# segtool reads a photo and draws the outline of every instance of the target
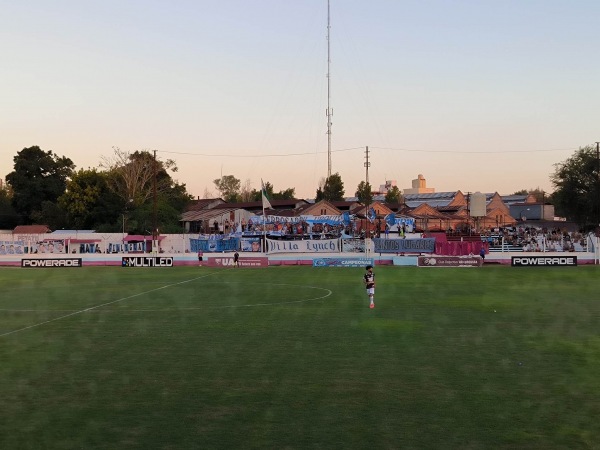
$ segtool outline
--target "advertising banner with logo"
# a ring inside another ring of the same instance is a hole
[[[230,239],[190,239],[191,252],[196,253],[199,251],[206,252],[213,252],[234,251],[239,249],[239,238],[234,238]]]
[[[340,239],[312,240],[296,240],[292,241],[267,239],[268,253],[334,253],[340,251]]]
[[[49,268],[82,267],[82,258],[77,258],[38,258],[34,259],[21,259],[21,268]]]
[[[173,267],[173,257],[134,256],[128,256],[122,258],[122,267]]]
[[[249,257],[240,256],[239,261],[239,267],[251,267],[255,268],[264,267],[268,267],[269,263],[267,257],[257,257],[247,256]],[[208,258],[207,263],[207,267],[234,267],[234,261],[233,256],[224,256],[222,257]]]
[[[418,256],[418,266],[421,267],[481,267],[483,264],[483,259],[478,256],[434,256]]]
[[[376,238],[373,239],[374,245],[374,251],[377,253],[433,253],[435,250],[435,238],[407,239],[386,239]]]
[[[356,268],[360,267],[363,268],[369,265],[374,265],[374,258],[315,258],[313,261],[313,267],[349,267]]]
[[[577,266],[577,256],[513,256],[511,258],[511,266],[516,267],[532,267],[539,266],[570,267]]]

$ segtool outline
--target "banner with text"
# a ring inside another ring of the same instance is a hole
[[[374,265],[374,258],[314,258],[313,261],[313,267],[349,267],[356,268],[360,267],[364,268],[368,265]]]
[[[481,267],[483,264],[483,259],[478,256],[437,256],[433,257],[427,256],[418,256],[418,266],[421,267]]]
[[[24,253],[24,241],[0,241],[0,255],[13,255],[19,254],[19,255]]]
[[[407,239],[386,239],[377,238],[373,239],[375,251],[377,253],[433,253],[435,250],[435,238]]]
[[[239,267],[248,267],[253,268],[268,267],[269,263],[267,257],[251,257],[253,256],[245,257],[243,256],[239,258]],[[235,265],[233,256],[224,256],[222,257],[208,258],[207,263],[208,267],[234,267]]]
[[[291,241],[266,239],[267,243],[268,253],[335,253],[340,251],[340,239],[316,240],[301,240]]]
[[[213,252],[234,251],[239,249],[239,241],[238,237],[233,239],[214,240],[206,239],[190,239],[190,248],[191,252],[196,253],[199,251],[206,252]]]
[[[279,223],[293,223],[306,222],[312,224],[319,224],[338,225],[344,222],[344,215],[322,215],[318,216],[310,215],[292,216],[294,217],[287,216],[269,215],[265,215],[264,222],[268,224]],[[263,217],[255,215],[249,218],[249,224],[263,224]]]

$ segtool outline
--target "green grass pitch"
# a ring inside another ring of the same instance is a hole
[[[594,266],[571,268],[486,267],[475,269],[376,267],[376,308],[371,310],[362,284],[362,268],[273,267],[266,269],[156,268],[0,269],[0,449],[237,449],[344,449],[348,448],[465,449],[573,449],[600,448],[600,269]]]

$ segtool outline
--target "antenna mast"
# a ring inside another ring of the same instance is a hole
[[[332,168],[331,155],[331,130],[332,124],[331,119],[333,112],[330,106],[330,98],[331,100],[330,91],[330,62],[331,64],[330,54],[330,0],[328,0],[327,5],[327,109],[326,113],[327,117],[327,124],[328,146],[328,170],[327,174],[328,178],[331,177]]]

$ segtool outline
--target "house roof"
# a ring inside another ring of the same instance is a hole
[[[506,204],[508,205],[518,203],[526,203],[526,201],[528,197],[528,195],[504,195],[506,196],[501,196],[502,201]],[[495,194],[486,194],[486,200],[490,200]]]
[[[459,191],[454,191],[450,192],[429,193],[411,194],[406,194],[404,197],[405,202],[408,207],[413,208],[417,207],[422,204],[427,204],[433,207],[444,207],[449,205],[455,198]]]
[[[180,221],[185,222],[208,221],[215,217],[221,216],[230,212],[235,211],[241,208],[234,207],[233,209],[230,205],[229,208],[220,208],[208,209],[197,211],[190,211],[184,212],[181,216]]]
[[[13,231],[14,234],[44,234],[50,232],[50,228],[46,225],[18,225]]]
[[[186,211],[197,211],[201,210],[212,207],[226,202],[220,198],[216,198],[214,199],[204,199],[192,200],[188,205]]]

